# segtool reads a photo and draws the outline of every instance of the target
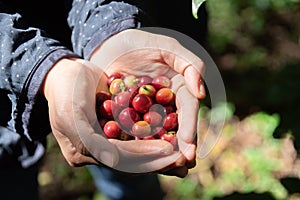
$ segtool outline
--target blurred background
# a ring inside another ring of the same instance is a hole
[[[205,5],[208,15],[206,49],[213,58],[221,73],[225,85],[227,101],[212,109],[207,100],[202,101],[199,113],[199,140],[209,132],[215,132],[214,127],[218,127],[218,121],[212,122],[215,126],[208,126],[211,113],[218,113],[218,109],[227,109],[226,122],[221,135],[216,145],[207,157],[197,160],[197,165],[186,178],[182,179],[160,175],[161,183],[167,194],[166,200],[186,199],[190,200],[199,199],[203,200],[236,199],[259,199],[263,200],[272,199],[289,199],[293,200],[300,199],[300,122],[299,118],[300,106],[300,6],[299,0],[208,0]],[[62,156],[55,140],[49,135],[48,153],[43,161],[43,166],[39,176],[42,200],[76,199],[81,200],[90,199],[97,200],[104,199],[100,193],[96,191],[93,181],[86,168],[70,168]],[[198,20],[202,20],[200,15]]]

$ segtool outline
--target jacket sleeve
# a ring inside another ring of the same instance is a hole
[[[84,58],[88,59],[93,51],[106,39],[112,35],[117,33],[123,30],[133,28],[139,28],[148,24],[150,20],[148,20],[144,12],[134,5],[123,2],[114,1],[92,0],[82,1],[84,0],[74,0],[73,3],[72,8],[69,13],[68,21],[69,25],[72,29],[72,37],[71,39],[74,51],[76,53]]]
[[[57,41],[50,38],[39,29],[27,26],[19,14],[9,14],[1,11],[0,16],[0,89],[6,93],[11,102],[11,120],[4,126],[13,132],[23,134],[30,140],[38,138],[43,134],[48,134],[50,131],[48,120],[48,110],[47,103],[44,98],[40,95],[39,90],[45,76],[48,71],[56,61],[64,57],[77,56],[63,46]]]
[[[145,20],[144,14],[136,6],[121,2],[97,0],[74,0],[67,20],[72,31],[72,39],[73,51],[69,50],[57,41],[48,37],[46,33],[39,29],[27,26],[23,19],[18,13],[14,14],[10,14],[0,11],[0,90],[4,90],[11,102],[11,118],[5,127],[14,132],[23,134],[30,140],[35,140],[43,137],[51,131],[49,123],[47,101],[40,95],[39,90],[44,78],[51,67],[60,59],[66,57],[79,57],[88,58],[94,49],[98,47],[103,41],[112,35],[129,28],[139,28]]]

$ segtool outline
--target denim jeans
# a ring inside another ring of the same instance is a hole
[[[131,175],[123,174],[116,172],[104,167],[100,167],[93,165],[88,165],[87,167],[94,179],[95,184],[98,190],[109,200],[141,200],[139,199],[148,200],[162,200],[164,196],[164,192],[161,187],[157,174],[137,175]]]

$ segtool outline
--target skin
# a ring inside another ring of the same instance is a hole
[[[206,96],[204,84],[202,77],[205,67],[203,61],[189,50],[185,48],[175,39],[164,35],[154,34],[139,30],[133,29],[128,29],[117,34],[107,40],[95,50],[90,59],[91,62],[99,66],[109,74],[119,71],[123,73],[133,74],[137,76],[150,75],[153,77],[160,75],[164,75],[172,79],[172,89],[176,94],[176,105],[178,109],[179,129],[177,134],[180,151],[185,158],[185,166],[180,166],[186,170],[177,170],[181,176],[183,171],[187,172],[188,169],[194,166],[196,153],[195,134],[197,119],[197,114],[199,107],[199,101]],[[176,172],[176,169],[172,170]]]
[[[157,172],[163,174],[181,177],[186,176],[190,168],[194,167],[196,153],[195,134],[199,99],[206,97],[201,76],[204,69],[204,64],[200,59],[183,47],[175,40],[166,36],[158,35],[136,30],[125,30],[108,39],[94,51],[89,61],[78,59],[62,59],[56,63],[46,76],[42,90],[48,102],[50,122],[53,133],[67,162],[72,166],[80,166],[88,164],[104,165],[126,173],[148,173]],[[107,76],[117,71],[126,72],[139,76],[147,73],[153,75],[162,74],[171,78],[176,84],[172,85],[172,89],[176,92],[176,105],[178,109],[179,129],[177,133],[179,146],[179,151],[174,151],[172,145],[165,141],[159,140],[138,140],[124,141],[111,139],[107,140],[98,133],[102,130],[96,128],[97,119],[95,111],[95,96],[98,91],[107,90]],[[153,48],[141,48],[148,44]],[[119,56],[115,60],[114,52]],[[116,62],[111,63],[111,59]]]

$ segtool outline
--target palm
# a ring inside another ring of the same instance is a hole
[[[194,143],[198,108],[199,105],[198,98],[203,98],[205,94],[200,88],[201,75],[204,67],[202,61],[190,52],[182,47],[174,40],[164,36],[156,35],[145,32],[134,30],[130,30],[117,35],[108,40],[97,49],[91,57],[91,61],[105,71],[109,75],[115,72],[120,72],[126,74],[133,74],[137,76],[148,75],[153,77],[159,75],[164,75],[170,78],[173,82],[172,87],[177,96],[176,103],[178,110],[179,122],[178,139],[180,152],[183,154],[188,162],[194,160],[196,147]]]

